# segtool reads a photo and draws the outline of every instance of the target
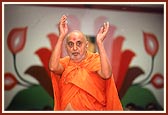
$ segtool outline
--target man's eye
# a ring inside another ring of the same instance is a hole
[[[82,43],[82,42],[79,41],[75,44],[79,47],[80,47]]]
[[[68,45],[69,47],[73,47],[73,43],[71,42],[69,42]]]

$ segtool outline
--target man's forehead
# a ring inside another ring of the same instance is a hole
[[[79,31],[75,31],[73,32],[72,32],[68,35],[67,40],[68,41],[75,41],[73,42],[78,41],[85,41],[86,40],[84,35],[80,32]]]
[[[69,41],[75,42],[78,41],[83,41],[85,39],[78,37],[70,37],[66,40]]]

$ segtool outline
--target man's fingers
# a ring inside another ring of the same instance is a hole
[[[67,16],[65,15],[64,15],[61,17],[61,21],[64,22],[67,20]]]
[[[64,25],[64,27],[67,23],[67,17],[68,16],[64,15],[61,17],[60,24],[60,25]]]
[[[106,22],[105,24],[104,22],[104,26],[105,28],[109,28],[109,22]]]
[[[109,22],[106,23],[107,27],[108,29],[109,27]]]
[[[65,15],[62,16],[63,19],[68,17]]]
[[[107,23],[104,23],[103,29],[104,27],[103,31],[105,32],[108,31],[109,26],[109,22],[105,22]]]

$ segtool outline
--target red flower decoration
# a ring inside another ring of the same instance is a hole
[[[53,33],[48,34],[47,36],[49,39],[51,47],[51,50],[47,48],[41,48],[36,51],[35,54],[38,55],[38,56],[43,64],[43,67],[44,65],[46,72],[47,70],[48,75],[50,75],[50,72],[48,66],[49,61],[52,51],[54,48],[56,44],[58,39],[58,35]]]
[[[27,27],[23,28],[15,28],[11,30],[8,36],[7,41],[8,47],[10,51],[14,54],[15,54],[22,50],[25,44],[26,38]]]
[[[151,81],[152,85],[156,88],[163,88],[164,80],[163,81],[163,76],[160,74],[156,74],[152,77]]]
[[[49,39],[52,50],[53,50],[56,44],[58,39],[58,35],[54,33],[51,33],[46,36],[49,38]]]
[[[9,90],[15,87],[17,83],[17,81],[14,75],[10,73],[5,73],[5,83],[4,81],[5,85],[5,90]]]
[[[135,53],[130,50],[128,50],[122,51],[122,45],[125,38],[126,37],[121,36],[117,36],[113,41],[112,50],[112,67],[113,73],[118,91],[120,91],[126,77],[127,72],[129,68],[129,66],[132,60],[135,55]]]
[[[46,48],[42,48],[38,49],[35,53],[37,56],[38,54],[38,58],[39,57],[41,62],[43,63],[43,67],[44,67],[48,74],[49,76],[50,74],[50,72],[48,66],[49,61],[51,54],[51,50],[50,50]]]
[[[144,35],[144,39],[145,49],[149,55],[154,56],[155,56],[159,48],[158,49],[159,45],[159,44],[155,35],[153,34],[144,32],[143,35]]]

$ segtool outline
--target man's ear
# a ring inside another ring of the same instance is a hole
[[[64,43],[64,46],[67,52],[67,43]]]
[[[90,47],[89,46],[89,42],[87,40],[86,42],[86,48]]]

